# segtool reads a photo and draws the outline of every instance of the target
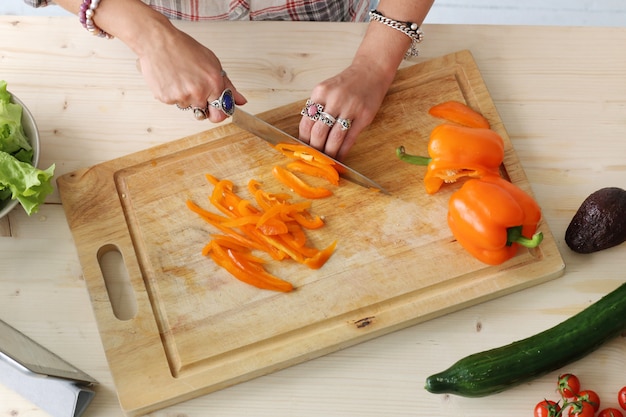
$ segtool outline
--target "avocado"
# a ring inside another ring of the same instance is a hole
[[[626,191],[616,187],[606,187],[594,192],[586,198],[572,219],[565,233],[565,241],[572,250],[579,253],[592,253],[618,245],[626,241]]]

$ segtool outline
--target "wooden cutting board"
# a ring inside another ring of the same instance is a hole
[[[499,266],[487,266],[473,259],[456,243],[446,224],[447,201],[458,185],[449,185],[434,196],[426,195],[422,182],[425,169],[400,162],[394,153],[397,146],[404,145],[409,153],[424,154],[431,129],[442,122],[426,114],[430,106],[451,99],[465,102],[486,116],[505,141],[504,173],[516,184],[531,193],[529,183],[470,52],[462,51],[400,70],[373,125],[361,134],[346,163],[383,185],[391,194],[385,195],[342,180],[331,198],[313,201],[312,212],[325,216],[326,226],[309,234],[311,243],[321,248],[338,239],[337,251],[322,269],[315,271],[291,262],[270,263],[268,270],[293,283],[298,289],[288,294],[259,290],[237,281],[200,254],[214,229],[185,207],[188,198],[207,208],[212,187],[204,177],[207,173],[233,181],[245,198],[248,179],[256,178],[269,190],[284,191],[271,175],[271,166],[288,162],[260,139],[230,124],[59,177],[58,187],[75,241],[105,350],[123,411],[133,417],[305,361],[371,338],[555,278],[563,273],[564,263],[545,221],[539,227],[546,237],[538,250],[521,249],[516,257]],[[304,100],[259,115],[295,136]],[[109,252],[121,253],[127,282],[116,283],[103,272],[102,259]],[[130,287],[131,317],[122,317],[115,310],[117,285]]]

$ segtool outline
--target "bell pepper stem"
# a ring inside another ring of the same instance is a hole
[[[399,146],[396,150],[396,154],[400,160],[405,162],[410,163],[415,165],[426,166],[431,162],[431,158],[427,157],[408,154],[406,152],[404,146]]]
[[[534,234],[531,238],[524,237],[522,234],[522,226],[517,226],[515,227],[511,227],[507,229],[507,245],[509,246],[514,243],[516,243],[528,248],[534,248],[538,246],[543,240],[543,236],[542,232],[538,232]]]

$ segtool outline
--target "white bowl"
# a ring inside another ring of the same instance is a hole
[[[21,105],[23,109],[21,119],[24,132],[29,141],[29,142],[33,149],[33,156],[32,165],[36,167],[38,166],[40,151],[40,143],[39,132],[33,116],[24,103],[15,96],[9,92],[11,95],[11,101],[12,103]],[[4,217],[19,204],[18,200],[9,199],[7,200],[0,201],[0,219]]]

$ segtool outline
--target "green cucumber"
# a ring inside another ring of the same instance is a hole
[[[608,340],[617,336],[626,329],[626,282],[616,289],[582,311],[556,326],[532,336],[507,345],[474,354],[461,359],[446,370],[430,376],[426,380],[425,389],[432,393],[448,393],[466,397],[481,397],[500,392],[536,378],[558,369],[587,355]]]

